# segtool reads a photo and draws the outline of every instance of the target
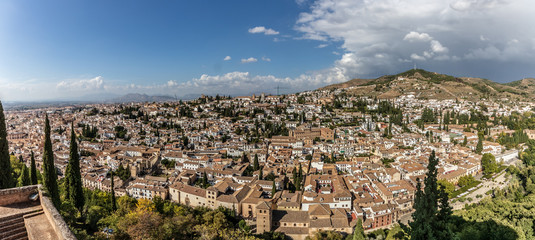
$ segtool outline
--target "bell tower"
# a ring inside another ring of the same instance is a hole
[[[261,234],[265,232],[270,232],[272,229],[272,210],[271,205],[264,201],[263,201],[256,206],[256,214],[257,218],[256,222],[257,226],[257,234]]]

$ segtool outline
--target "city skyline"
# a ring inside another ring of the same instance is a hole
[[[17,101],[66,100],[94,96],[122,95],[128,93],[143,93],[154,95],[187,96],[193,94],[247,94],[259,92],[276,93],[276,86],[284,87],[284,93],[307,90],[356,78],[374,78],[382,75],[398,73],[416,67],[456,76],[481,77],[500,82],[508,82],[534,76],[530,68],[535,56],[535,36],[529,25],[533,6],[527,1],[469,0],[427,2],[422,0],[398,1],[313,1],[299,0],[259,2],[243,1],[230,3],[218,1],[177,3],[168,1],[159,3],[132,1],[111,2],[103,1],[81,2],[55,1],[41,2],[19,1],[4,1],[0,3],[0,97],[1,101]]]

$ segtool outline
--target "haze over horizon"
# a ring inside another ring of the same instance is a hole
[[[371,78],[402,72],[415,66],[427,70],[462,77],[480,77],[499,82],[508,82],[535,76],[532,65],[535,59],[535,30],[531,25],[535,5],[527,0],[461,0],[439,1],[411,0],[401,1],[387,0],[367,1],[357,0],[235,1],[231,3],[222,1],[187,2],[105,1],[75,2],[62,0],[34,1],[7,0],[0,2],[0,101],[34,101],[68,99],[77,99],[84,96],[104,96],[140,93],[155,95],[185,96],[195,94],[216,94],[237,95],[261,92],[276,93],[276,86],[282,86],[281,94],[311,89],[356,78]]]

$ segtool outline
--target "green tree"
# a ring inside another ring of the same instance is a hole
[[[115,212],[117,210],[117,206],[115,193],[114,186],[114,178],[113,171],[110,171],[111,179],[111,196],[112,210]]]
[[[263,167],[261,167],[259,171],[259,174],[258,179],[261,180],[263,179]]]
[[[81,211],[84,205],[84,197],[83,193],[81,177],[80,168],[80,161],[78,151],[78,147],[76,139],[76,135],[74,131],[74,123],[72,126],[71,134],[70,151],[69,162],[66,169],[65,180],[66,197],[73,203],[74,203],[75,207]]]
[[[430,156],[426,176],[424,180],[424,189],[422,192],[421,183],[418,179],[417,186],[417,190],[415,195],[414,206],[415,211],[412,215],[413,221],[408,224],[411,226],[411,240],[452,239],[443,237],[446,236],[454,237],[451,235],[450,222],[451,209],[449,208],[447,195],[442,187],[439,190],[437,182],[437,172],[438,158],[435,157],[435,152],[433,151]]]
[[[272,181],[272,191],[271,193],[272,199],[277,191],[275,181]]]
[[[259,163],[258,154],[255,154],[254,158],[253,169],[255,171],[257,171],[259,168]]]
[[[29,173],[29,169],[25,166],[27,165],[23,163],[22,166],[20,177],[19,177],[17,186],[27,186],[31,184],[30,176]]]
[[[35,162],[34,153],[35,152],[31,151],[31,156],[30,173],[31,185],[35,185],[39,183],[38,182],[37,171]]]
[[[49,120],[48,115],[46,115],[44,133],[45,133],[44,140],[43,163],[44,187],[47,189],[52,201],[57,209],[60,205],[59,189],[57,183],[57,174],[56,169],[54,163],[54,155],[52,149],[52,143],[50,137],[50,124]]]
[[[12,173],[11,163],[10,158],[7,137],[7,132],[4,112],[3,107],[0,100],[0,189],[10,188],[14,186],[14,181]]]
[[[357,221],[357,224],[355,226],[353,235],[352,240],[365,240],[364,231],[364,229],[362,223],[362,219],[359,218]]]
[[[481,135],[478,139],[477,145],[476,146],[475,153],[480,154],[482,153],[483,149],[483,145],[482,140],[483,142],[483,138]]]
[[[462,145],[464,148],[467,144],[467,138],[468,137],[464,136],[464,140],[463,140]]]
[[[448,195],[449,197],[455,190],[455,185],[447,180],[442,179],[437,181],[439,188],[442,187],[443,189]]]
[[[493,155],[489,153],[484,153],[481,159],[481,164],[484,174],[491,174],[497,171],[498,168],[497,165],[494,155]]]
[[[461,187],[467,186],[468,185],[475,181],[474,177],[471,175],[466,175],[460,178],[459,179],[457,184]]]

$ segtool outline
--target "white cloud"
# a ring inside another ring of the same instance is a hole
[[[316,47],[317,48],[324,48],[328,46],[328,44],[321,44]]]
[[[431,50],[436,53],[443,53],[448,52],[448,48],[444,47],[440,42],[436,40],[432,40],[431,43]]]
[[[502,5],[507,3],[510,1],[508,0],[459,0],[450,4],[451,8],[458,11],[472,11],[490,9],[497,7],[498,5]]]
[[[261,58],[263,61],[270,62],[271,62],[271,59],[267,57],[263,57]]]
[[[178,85],[177,81],[173,80],[169,80],[167,83],[168,88],[169,87],[173,87]]]
[[[264,33],[266,35],[278,35],[279,33],[279,32],[269,28],[265,28],[264,26],[256,26],[258,27],[250,28],[248,31],[248,32],[253,34],[260,33]]]
[[[227,61],[231,60],[231,57],[229,56],[227,56],[222,60]]]
[[[241,59],[241,63],[251,63],[259,61],[256,59],[257,58],[252,57],[245,59]]]
[[[417,54],[414,53],[410,55],[411,59],[415,60],[422,61],[426,60],[426,58]]]
[[[103,89],[104,87],[104,82],[102,77],[101,76],[97,76],[97,77],[90,79],[75,80],[67,81],[63,81],[59,82],[56,86],[58,89],[71,90],[92,90]]]
[[[405,36],[403,40],[410,41],[410,42],[417,41],[422,41],[427,42],[431,40],[432,40],[432,36],[431,38],[430,35],[426,33],[420,33],[413,31],[412,31],[406,35]]]

